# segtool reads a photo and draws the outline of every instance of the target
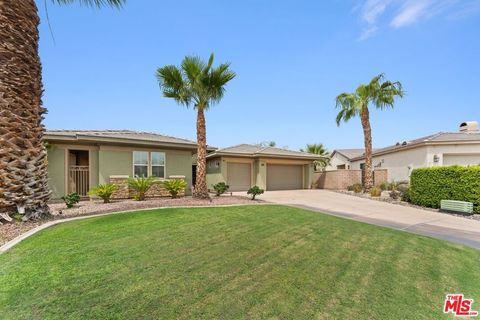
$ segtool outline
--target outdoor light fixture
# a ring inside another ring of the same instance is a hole
[[[433,161],[436,163],[438,163],[440,159],[441,158],[437,155],[434,155],[433,157]]]

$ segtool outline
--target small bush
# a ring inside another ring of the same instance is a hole
[[[380,185],[380,189],[383,191],[389,190],[390,186],[389,182],[386,181],[384,182]]]
[[[480,213],[480,165],[467,167],[457,166],[421,168],[413,170],[411,176],[411,185],[409,194],[412,203],[422,206],[439,208],[441,200],[454,200],[472,202],[474,205],[474,213]]]
[[[155,183],[155,177],[148,177],[148,178],[141,176],[143,177],[130,178],[127,183],[128,183],[129,188],[133,189],[135,192],[134,199],[138,201],[142,201],[145,200],[145,195],[148,191]]]
[[[410,193],[410,188],[407,187],[403,192],[402,190],[401,199],[401,200],[407,202],[411,202]]]
[[[252,186],[247,192],[248,195],[251,195],[252,198],[250,199],[255,200],[255,196],[265,193],[263,192],[265,191],[257,186]]]
[[[118,190],[118,186],[114,184],[101,184],[89,191],[88,195],[91,196],[95,196],[100,198],[103,199],[104,203],[109,203],[111,197],[114,192]]]
[[[228,191],[229,187],[225,182],[220,182],[214,185],[213,184],[213,188],[216,192],[216,196],[219,196],[224,193]]]
[[[80,201],[80,196],[75,192],[74,192],[67,194],[68,195],[62,197],[61,199],[64,200],[65,204],[66,204],[67,208],[71,208]]]
[[[352,185],[352,191],[356,193],[361,193],[363,191],[363,187],[362,184],[357,183],[357,184]]]
[[[170,180],[164,181],[163,185],[165,189],[169,192],[172,198],[173,199],[177,197],[178,193],[184,191],[187,186],[187,184],[185,180],[181,179],[174,179]]]
[[[373,197],[380,197],[381,195],[382,190],[378,187],[372,187],[370,190],[370,195]]]

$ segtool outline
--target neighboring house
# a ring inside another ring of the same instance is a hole
[[[476,165],[480,164],[480,132],[477,122],[465,122],[460,125],[460,132],[450,133],[446,133],[442,132],[410,141],[405,141],[385,148],[377,149],[373,152],[373,164],[374,168],[388,169],[388,179],[391,181],[399,181],[408,180],[413,169],[421,167],[426,167],[456,165]],[[360,169],[363,167],[365,160],[364,154],[350,159],[350,169]]]
[[[207,156],[207,184],[209,189],[212,189],[213,185],[219,182],[226,182],[230,187],[230,191],[246,191],[252,186],[256,185],[263,189],[268,190],[309,189],[313,181],[313,161],[324,158],[318,155],[272,147],[266,147],[259,145],[242,144],[218,150]]]
[[[354,158],[363,155],[365,149],[337,149],[332,152],[330,161],[329,165],[324,169],[327,171],[337,170],[344,169],[350,169],[350,161]]]
[[[83,196],[94,186],[134,176],[153,176],[159,179],[166,179],[173,176],[184,176],[188,184],[186,194],[191,194],[192,178],[192,157],[197,148],[197,144],[192,141],[153,133],[139,132],[124,130],[87,131],[77,130],[49,130],[44,134],[44,139],[48,144],[48,172],[53,198],[59,198],[70,192],[76,192]],[[209,147],[210,151],[216,150]]]

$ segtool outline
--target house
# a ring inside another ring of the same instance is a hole
[[[365,149],[337,149],[332,152],[329,165],[324,169],[327,171],[345,169],[350,169],[350,165],[351,159],[355,158],[364,154]]]
[[[181,176],[188,182],[187,194],[191,194],[192,178],[192,157],[198,148],[196,142],[184,139],[152,133],[123,130],[47,130],[43,138],[48,143],[48,170],[50,187],[53,192],[52,198],[59,198],[71,192],[76,192],[82,196],[86,196],[88,191],[97,184],[112,183],[119,184],[134,176],[152,176],[162,179]],[[209,151],[216,150],[209,147]]]
[[[413,169],[421,167],[447,166],[450,165],[476,165],[480,164],[480,134],[479,127],[476,121],[460,123],[459,132],[441,132],[409,141],[398,142],[394,145],[384,148],[374,150],[373,155],[373,163],[374,169],[388,169],[388,181],[401,181],[408,180]],[[353,169],[360,169],[364,167],[365,157],[363,151],[362,154],[355,157],[350,158],[346,165]]]
[[[266,147],[259,145],[241,144],[234,146],[217,150],[207,156],[207,184],[209,189],[212,189],[213,185],[219,182],[226,182],[230,187],[230,191],[246,191],[252,186],[256,185],[265,190],[310,189],[313,181],[313,162],[324,157],[307,153],[272,147]]]

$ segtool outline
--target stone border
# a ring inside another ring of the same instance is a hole
[[[264,202],[253,202],[255,203],[241,204],[215,205],[211,206],[186,206],[164,207],[157,207],[137,209],[96,214],[73,217],[49,221],[30,230],[22,234],[0,246],[0,255],[3,254],[16,245],[31,236],[43,230],[59,224],[72,221],[105,216],[117,214],[121,214],[134,212],[165,209],[206,208],[230,207],[243,206],[268,205],[275,205],[274,203]]]

